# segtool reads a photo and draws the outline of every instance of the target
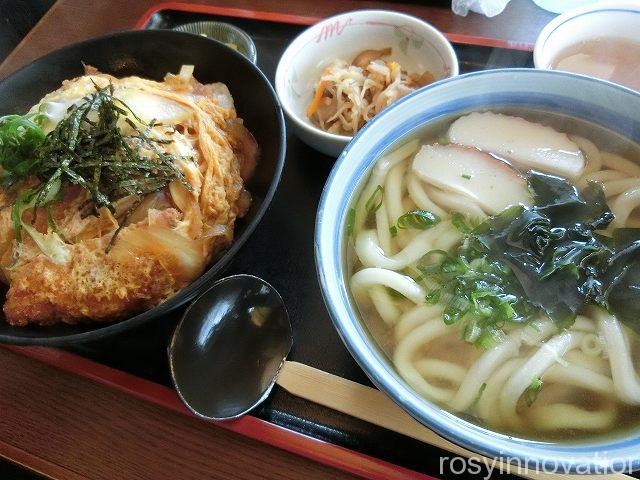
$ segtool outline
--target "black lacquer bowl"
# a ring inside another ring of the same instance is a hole
[[[165,314],[191,300],[209,286],[227,263],[231,260],[255,228],[265,212],[275,192],[281,174],[286,150],[285,125],[279,101],[269,82],[259,69],[239,53],[216,41],[192,34],[165,30],[123,32],[82,42],[51,53],[37,60],[0,82],[0,114],[24,113],[47,93],[58,88],[62,81],[83,74],[83,63],[118,77],[134,75],[161,81],[167,72],[177,73],[183,64],[195,65],[194,75],[201,83],[222,82],[227,85],[233,97],[238,114],[255,137],[261,149],[261,159],[254,176],[247,186],[253,197],[253,203],[247,215],[236,223],[235,238],[231,246],[216,257],[202,276],[159,306],[130,318],[114,323],[88,323],[73,326],[69,325],[14,327],[5,322],[4,314],[0,313],[0,342],[9,343],[49,345],[65,345],[97,339],[135,327]],[[6,288],[0,292],[0,302],[4,303]]]

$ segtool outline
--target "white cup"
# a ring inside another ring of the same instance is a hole
[[[534,64],[536,68],[545,69],[554,69],[553,66],[559,54],[569,47],[583,42],[600,38],[617,38],[640,43],[640,1],[603,1],[571,10],[557,17],[544,27],[537,39],[534,49]],[[640,59],[629,59],[636,62]],[[596,72],[592,74],[599,76]]]

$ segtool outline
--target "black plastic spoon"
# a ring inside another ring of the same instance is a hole
[[[264,400],[272,389],[279,370],[291,348],[293,340],[288,314],[281,297],[275,289],[262,279],[249,275],[236,275],[219,280],[187,309],[176,329],[169,347],[169,357],[172,379],[179,395],[188,408],[201,417],[218,420],[236,418],[246,413]]]

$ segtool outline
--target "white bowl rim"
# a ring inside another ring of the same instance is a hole
[[[540,32],[534,45],[533,58],[535,68],[544,69],[551,69],[547,67],[548,61],[543,63],[545,59],[544,48],[548,39],[553,32],[572,19],[587,13],[614,11],[631,11],[640,13],[640,2],[629,0],[612,1],[608,0],[601,0],[601,1],[581,6],[570,10],[559,15],[548,23],[545,26]]]
[[[302,120],[288,105],[285,94],[281,94],[284,87],[285,76],[283,63],[291,54],[291,49],[300,42],[312,36],[316,29],[341,17],[349,15],[376,14],[397,18],[403,18],[413,22],[417,22],[441,39],[446,50],[446,60],[451,61],[449,78],[459,75],[459,64],[457,56],[450,42],[442,32],[432,25],[419,17],[396,11],[380,9],[359,9],[340,13],[324,18],[307,28],[291,41],[281,56],[277,66],[274,85],[284,111],[295,124],[310,133],[316,134],[327,140],[342,142],[346,144],[355,136],[344,135],[327,132]]]

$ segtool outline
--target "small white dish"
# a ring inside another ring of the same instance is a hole
[[[351,60],[362,50],[392,47],[392,57],[409,72],[430,71],[437,80],[458,75],[458,61],[452,46],[440,31],[418,18],[396,12],[380,10],[361,10],[349,12],[322,20],[301,33],[286,49],[279,62],[276,73],[275,87],[285,113],[297,135],[310,146],[330,156],[337,157],[352,137],[325,132],[311,123],[305,114],[314,96],[314,90],[324,68],[335,59]]]
[[[571,46],[600,38],[617,38],[640,43],[640,1],[611,1],[607,0],[584,6],[568,11],[557,17],[545,26],[537,38],[534,49],[534,64],[536,68],[545,69],[553,69],[555,61],[561,53]],[[602,69],[594,69],[591,75],[606,79],[606,72]]]

